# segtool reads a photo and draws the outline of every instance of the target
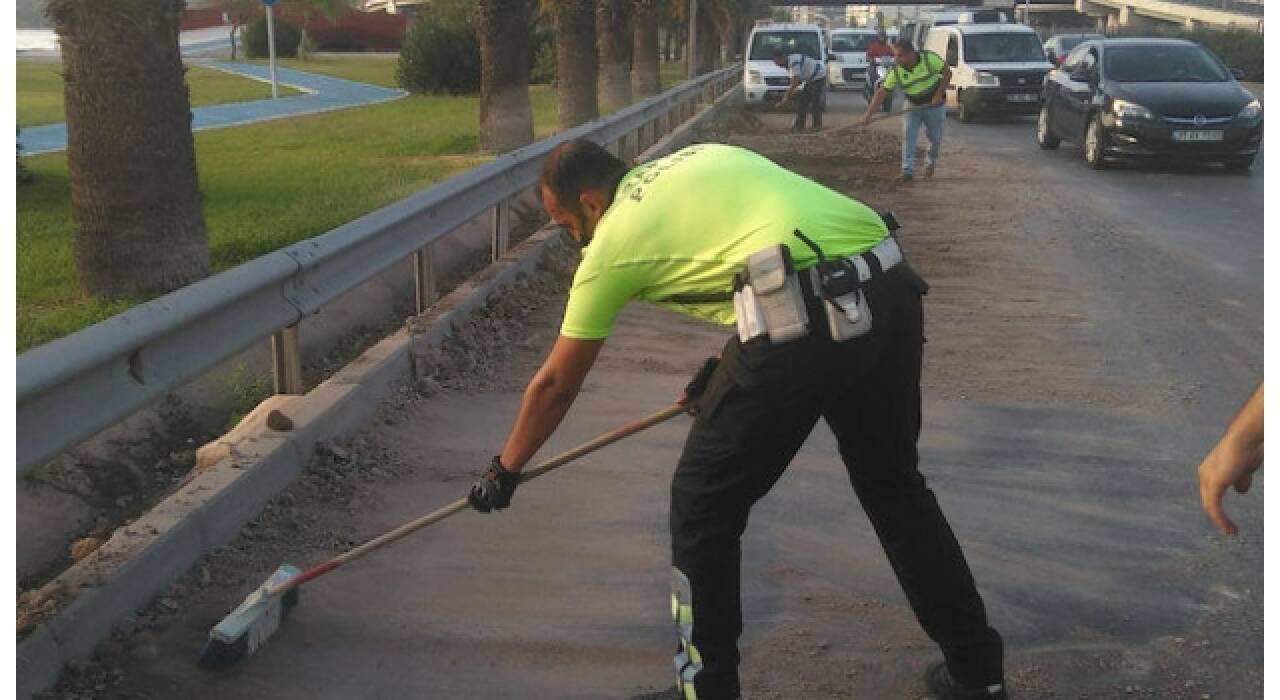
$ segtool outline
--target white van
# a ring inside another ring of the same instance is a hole
[[[969,122],[977,114],[1037,114],[1040,108],[1042,88],[1046,74],[1054,67],[1046,57],[1039,37],[1032,28],[1020,24],[972,24],[962,23],[930,29],[923,47],[942,57],[951,68],[952,76],[947,92],[946,102],[949,109],[957,111],[961,121]]]
[[[824,32],[819,26],[809,24],[762,23],[754,25],[749,38],[744,66],[744,91],[746,104],[776,103],[784,96],[790,82],[790,76],[786,68],[775,65],[772,60],[775,51],[781,51],[786,54],[801,53],[825,64],[827,53]]]
[[[867,66],[866,49],[876,36],[876,30],[867,28],[847,28],[833,30],[830,35],[830,50],[832,57],[828,62],[828,84],[832,89],[845,88],[861,89],[864,85]]]
[[[950,26],[958,24],[1000,24],[1009,22],[1009,18],[1004,12],[993,9],[966,8],[962,9],[954,9],[934,10],[923,12],[913,24],[911,31],[906,37],[912,40],[914,47],[919,48],[924,46],[930,29],[937,27]]]

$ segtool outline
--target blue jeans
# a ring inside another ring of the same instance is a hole
[[[946,110],[945,105],[932,106],[910,107],[904,113],[904,131],[903,140],[902,173],[915,176],[915,165],[919,128],[923,122],[930,145],[926,160],[926,167],[934,167],[938,158],[942,141]]]

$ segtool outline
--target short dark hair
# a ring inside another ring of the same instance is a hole
[[[539,186],[551,192],[561,206],[581,215],[579,197],[584,190],[599,188],[607,193],[611,202],[620,182],[629,170],[626,163],[601,146],[589,140],[579,139],[564,143],[552,150],[543,162]]]
[[[900,38],[894,42],[894,45],[897,49],[908,52],[915,52],[916,50],[912,40],[905,38]]]

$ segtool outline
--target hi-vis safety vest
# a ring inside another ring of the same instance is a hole
[[[910,69],[905,69],[900,64],[896,65],[886,78],[883,85],[887,91],[900,86],[907,97],[913,104],[922,105],[931,101],[941,81],[941,73],[945,66],[943,59],[934,52],[925,50],[919,52],[916,66]]]

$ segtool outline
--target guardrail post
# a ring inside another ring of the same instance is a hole
[[[304,394],[305,390],[302,374],[301,352],[298,324],[293,324],[276,332],[272,337],[273,370],[274,390],[275,394]]]
[[[420,249],[413,254],[413,262],[415,278],[415,309],[418,314],[424,313],[435,300],[435,277],[433,263],[433,246],[429,245]]]
[[[491,242],[492,261],[497,262],[505,255],[509,247],[510,219],[510,207],[509,200],[503,200],[493,207]]]

